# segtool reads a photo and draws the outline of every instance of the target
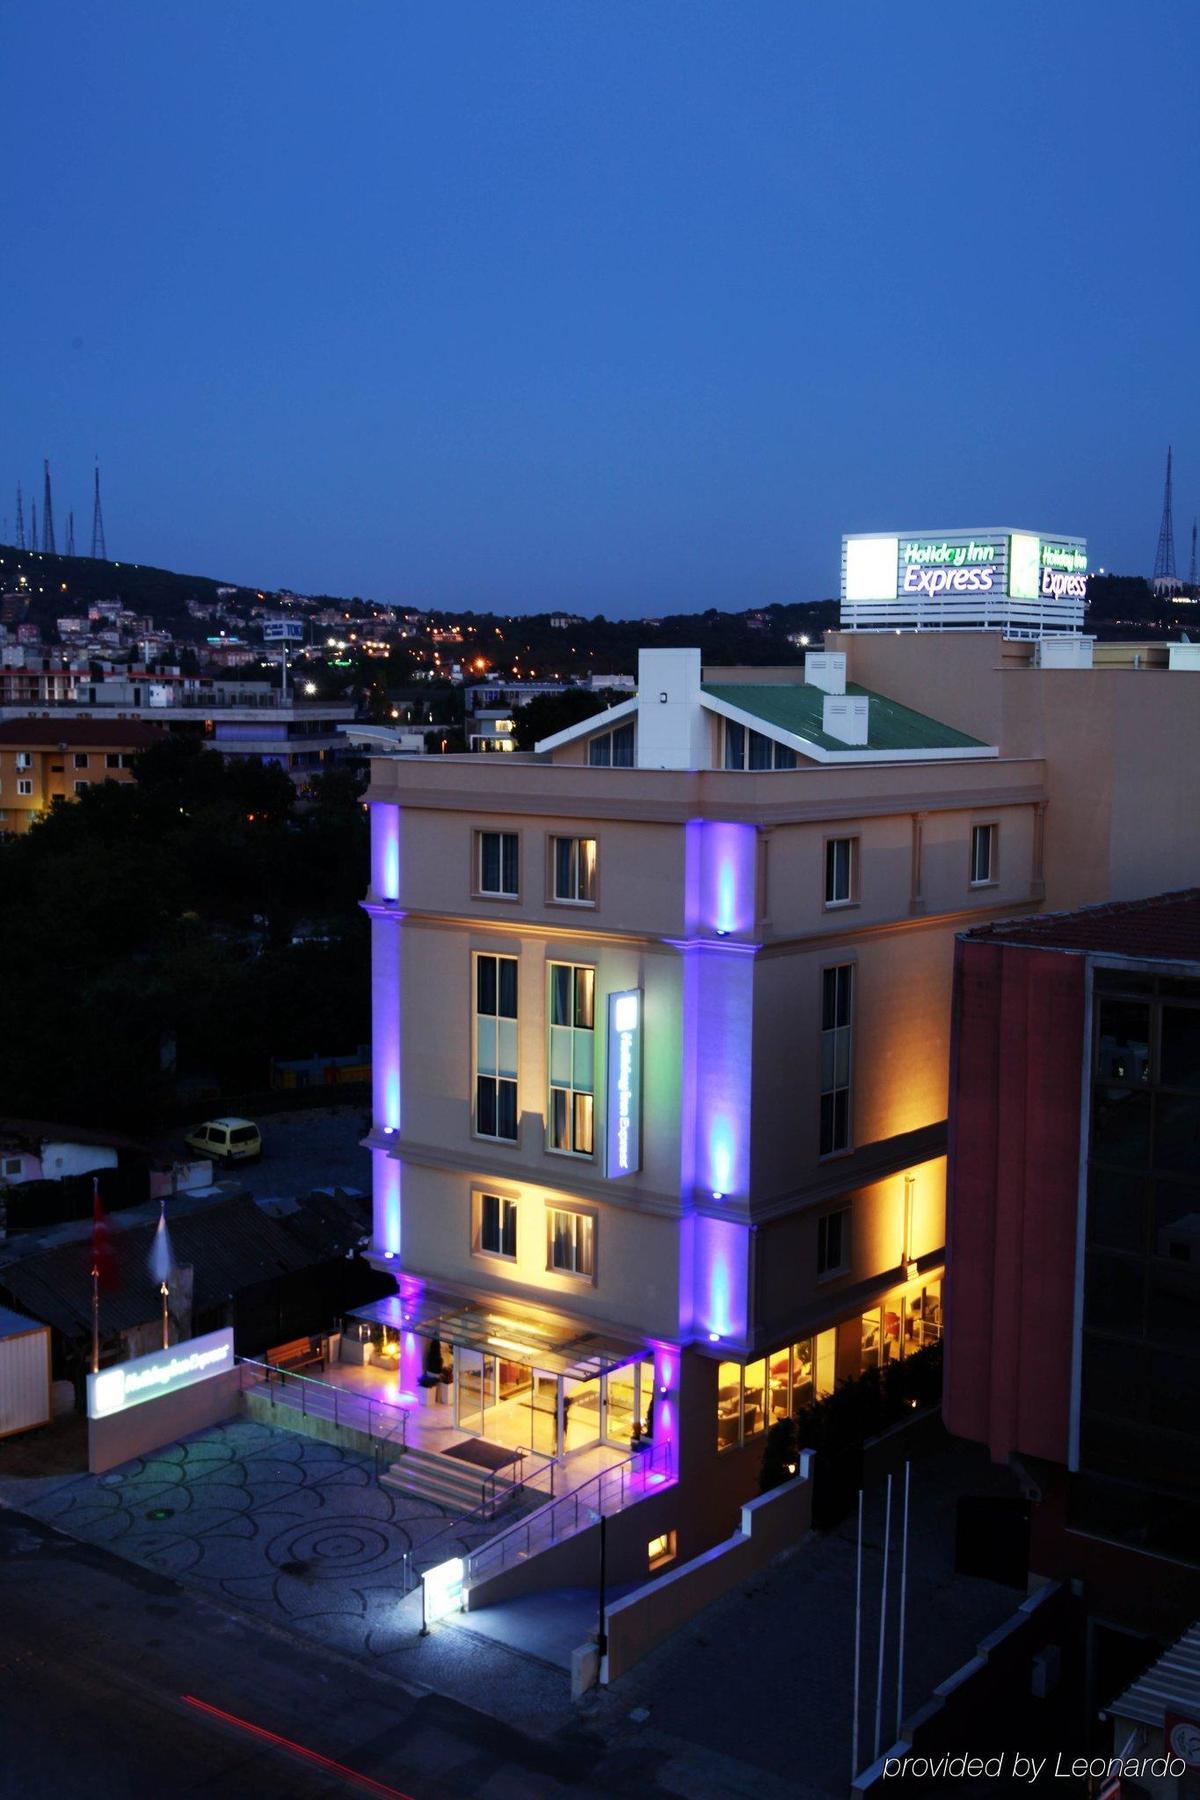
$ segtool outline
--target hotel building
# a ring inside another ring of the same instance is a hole
[[[453,1360],[455,1423],[477,1434],[561,1455],[645,1434],[671,1440],[680,1475],[706,1497],[686,1521],[695,1548],[726,1530],[730,1506],[754,1491],[767,1425],[861,1371],[940,1336],[947,1044],[953,935],[958,928],[1039,903],[1043,768],[875,692],[847,691],[845,653],[810,654],[805,672],[722,670],[706,681],[697,651],[643,652],[636,697],[520,756],[375,762],[372,788],[375,1051],[375,1259],[397,1274],[411,1379],[434,1336]]]
[[[1082,540],[979,532],[872,541],[837,632],[798,669],[702,669],[698,650],[642,651],[636,695],[518,755],[375,761],[371,790],[374,1023],[374,1260],[397,1276],[398,1294],[377,1313],[402,1331],[406,1389],[438,1339],[460,1429],[567,1458],[598,1445],[668,1444],[680,1480],[679,1555],[690,1555],[729,1532],[733,1506],[755,1492],[767,1427],[853,1377],[941,1338],[947,1094],[955,934],[1021,914],[1183,885],[1195,867],[1198,838],[1185,770],[1200,762],[1200,714],[1180,647],[1097,646],[1074,630],[1084,610],[1073,580],[1064,617],[1052,573],[1087,565]],[[960,540],[1001,612],[934,620],[934,582],[914,618],[901,568],[953,569]]]

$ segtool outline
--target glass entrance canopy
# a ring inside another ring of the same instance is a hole
[[[350,1317],[399,1332],[408,1330],[427,1338],[438,1338],[444,1345],[498,1355],[541,1371],[579,1381],[592,1380],[645,1358],[647,1352],[645,1344],[584,1331],[574,1322],[534,1308],[507,1306],[494,1300],[479,1302],[414,1281],[411,1292],[393,1294],[351,1311]]]

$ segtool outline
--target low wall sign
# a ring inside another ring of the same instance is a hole
[[[155,1399],[234,1368],[233,1329],[226,1329],[184,1341],[157,1352],[118,1364],[89,1375],[87,1385],[88,1416],[94,1419],[110,1416],[142,1402]]]

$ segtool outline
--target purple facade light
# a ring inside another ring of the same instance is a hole
[[[371,896],[378,900],[395,902],[399,899],[400,883],[400,808],[394,804],[375,802],[370,804],[371,836]]]
[[[695,1326],[706,1334],[710,1342],[743,1343],[747,1329],[747,1281],[749,1227],[734,1221],[699,1215],[694,1220],[694,1278]]]
[[[401,1164],[384,1149],[374,1149],[372,1153],[373,1177],[373,1216],[375,1248],[389,1258],[398,1258],[401,1248]]]

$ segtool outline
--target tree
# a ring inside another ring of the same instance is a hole
[[[610,697],[581,687],[570,687],[559,693],[536,695],[514,712],[514,737],[516,750],[532,750],[537,742],[585,719],[604,711],[610,703]]]
[[[759,1477],[760,1492],[765,1493],[778,1487],[794,1477],[798,1466],[797,1428],[794,1418],[786,1417],[774,1422],[768,1430]]]

